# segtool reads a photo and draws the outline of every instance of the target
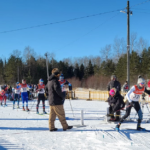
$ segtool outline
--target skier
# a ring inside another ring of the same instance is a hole
[[[110,106],[109,109],[110,115],[111,117],[109,121],[119,121],[120,119],[119,120],[120,116],[119,118],[120,114],[120,111],[123,107],[124,109],[125,104],[123,100],[124,99],[118,91],[117,92],[115,88],[114,88],[112,89],[111,89],[109,93],[109,97],[108,100],[107,100]],[[114,118],[114,114],[116,111],[116,118]]]
[[[24,79],[22,79],[22,83],[20,84],[21,92],[22,103],[23,111],[25,111],[24,104],[25,100],[26,102],[26,111],[29,111],[28,106],[28,95],[27,91],[28,85],[26,84],[26,80]]]
[[[47,114],[47,112],[45,110],[45,89],[44,91],[45,87],[45,84],[42,83],[44,82],[42,78],[41,80],[40,78],[39,83],[37,86],[37,89],[36,89],[38,92],[38,97],[36,109],[37,110],[37,114],[39,114],[38,107],[39,109],[40,100],[42,100],[43,106],[43,114]]]
[[[67,80],[64,79],[64,75],[62,73],[59,78],[59,83],[60,83],[63,95],[63,105],[65,100],[66,94],[66,85],[70,86],[69,87],[70,90],[72,86]]]
[[[20,91],[21,87],[19,82],[16,83],[15,94],[13,102],[13,110],[15,107],[15,101],[17,101],[17,108],[19,108],[19,104],[20,96]]]
[[[139,102],[140,96],[140,95],[144,94],[142,93],[144,92],[150,95],[150,90],[147,90],[145,86],[145,81],[140,75],[138,78],[137,85],[135,85],[130,89],[126,95],[127,100],[128,100],[126,108],[126,114],[121,118],[119,123],[116,126],[116,130],[119,131],[120,126],[123,121],[130,115],[131,109],[133,106],[134,108],[135,109],[137,113],[139,118],[138,117],[137,130],[146,130],[143,128],[141,128],[141,122],[143,118],[142,110],[141,110]]]
[[[2,86],[1,88],[2,90],[0,92],[0,96],[1,106],[3,106],[2,103],[3,99],[4,101],[4,106],[8,106],[6,104],[6,98],[7,98],[5,94],[6,94],[5,90],[3,89],[6,87]]]

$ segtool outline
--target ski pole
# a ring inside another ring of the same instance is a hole
[[[72,109],[73,117],[75,117],[74,114],[71,103],[70,98],[69,100],[71,108]]]
[[[29,112],[31,111],[34,104],[36,100],[33,102],[33,103]]]

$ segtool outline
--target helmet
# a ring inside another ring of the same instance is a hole
[[[39,82],[44,82],[43,79],[40,79]]]
[[[61,80],[65,79],[64,78],[64,75],[62,73],[59,78]]]
[[[139,78],[138,79],[137,84],[145,84],[145,80],[141,77]]]
[[[18,85],[20,83],[18,82],[15,84]]]
[[[116,75],[111,75],[111,80],[118,78],[116,76]]]

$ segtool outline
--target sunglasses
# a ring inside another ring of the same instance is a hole
[[[143,85],[146,83],[139,83]]]

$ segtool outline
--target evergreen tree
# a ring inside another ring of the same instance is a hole
[[[82,80],[84,76],[85,69],[83,64],[81,64],[79,70],[79,79]]]

